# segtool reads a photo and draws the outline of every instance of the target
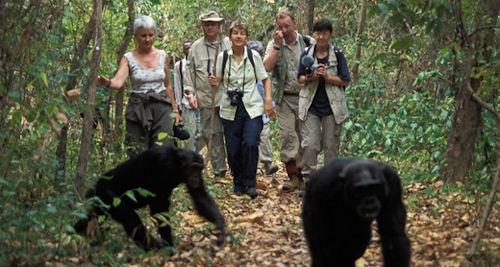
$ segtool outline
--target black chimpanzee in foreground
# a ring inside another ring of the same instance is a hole
[[[214,224],[219,233],[217,244],[222,245],[225,240],[225,222],[223,216],[210,195],[206,192],[202,176],[204,165],[202,157],[195,152],[189,150],[163,146],[153,148],[121,164],[105,174],[97,182],[94,188],[87,191],[85,196],[87,199],[96,196],[100,198],[104,204],[109,205],[108,209],[103,210],[102,205],[94,204],[88,215],[88,219],[83,219],[77,222],[74,227],[78,233],[86,233],[89,221],[97,215],[109,215],[123,225],[129,237],[146,250],[157,249],[166,246],[173,246],[171,227],[167,224],[158,228],[161,238],[157,240],[149,234],[135,210],[149,205],[151,215],[168,211],[170,204],[170,196],[173,190],[181,183],[185,183],[199,214]],[[135,193],[136,202],[124,194],[129,190],[134,190],[140,188],[145,189],[156,195],[145,197]],[[113,206],[114,198],[121,198],[119,205]]]
[[[363,255],[370,241],[372,232],[371,226],[372,221],[376,219],[381,240],[385,267],[406,267],[410,265],[410,244],[405,232],[406,211],[402,201],[402,188],[399,177],[393,169],[383,163],[355,158],[335,159],[313,174],[306,188],[306,192],[303,202],[302,216],[305,235],[312,258],[312,267],[334,266],[339,267],[355,267],[355,261]]]

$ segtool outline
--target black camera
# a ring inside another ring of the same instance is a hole
[[[314,71],[318,70],[319,66],[318,64],[314,64],[314,59],[312,56],[306,55],[302,58],[301,62],[302,64],[306,69],[306,75],[308,76],[312,76],[314,73]]]
[[[175,137],[181,140],[185,140],[190,138],[190,135],[188,131],[186,130],[182,121],[180,121],[176,126],[175,122],[173,128],[174,137]]]
[[[237,106],[238,104],[238,103],[243,96],[243,91],[240,89],[236,89],[232,90],[228,90],[227,93],[230,99],[230,104],[233,106]]]

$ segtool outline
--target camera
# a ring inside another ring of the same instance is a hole
[[[238,104],[238,103],[243,96],[243,91],[240,89],[235,89],[231,90],[228,90],[227,93],[230,99],[230,104],[233,106],[237,106]]]
[[[184,140],[189,139],[190,135],[188,131],[186,130],[182,121],[180,121],[176,126],[175,122],[173,128],[174,137],[179,138],[177,139]]]
[[[318,70],[319,66],[318,64],[314,64],[314,59],[313,57],[309,55],[305,55],[302,59],[301,62],[304,67],[305,67],[307,76],[312,76],[314,73],[314,71]]]

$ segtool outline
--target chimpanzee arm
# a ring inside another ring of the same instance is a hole
[[[406,211],[402,201],[402,189],[399,176],[388,166],[384,166],[383,170],[387,184],[389,188],[389,194],[382,204],[382,209],[377,219],[378,228],[382,243],[382,251],[384,258],[384,267],[406,267],[410,266],[410,260],[411,254],[410,249],[410,243],[405,233],[406,221]]]
[[[189,192],[194,202],[198,214],[214,224],[217,230],[221,232],[217,240],[217,245],[222,245],[225,241],[225,220],[212,197],[206,192],[205,187],[202,180],[198,187],[192,187],[188,186]]]

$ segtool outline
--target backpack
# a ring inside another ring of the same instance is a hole
[[[247,51],[247,56],[250,62],[251,63],[254,70],[255,77],[257,83],[257,78],[255,68],[255,64],[254,62],[252,50],[248,47],[246,47]],[[228,57],[228,51],[227,49],[223,51],[222,71],[224,74],[224,72],[226,65]]]
[[[305,35],[301,35],[301,37],[306,45],[306,47],[309,47],[311,45],[310,40],[310,38],[309,37]]]

